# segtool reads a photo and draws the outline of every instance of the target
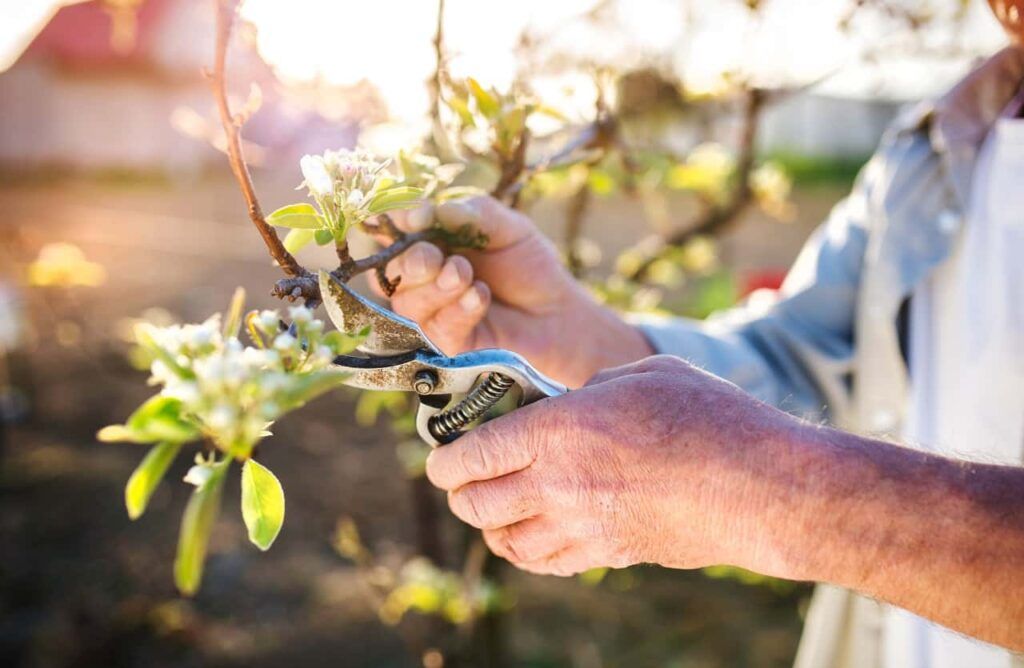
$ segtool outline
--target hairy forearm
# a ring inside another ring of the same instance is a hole
[[[777,566],[789,577],[835,583],[894,604],[972,636],[1019,650],[1024,649],[1024,468],[961,462],[824,428],[801,426],[788,435],[798,442],[785,446],[793,479],[791,490],[779,498],[789,512],[771,519],[781,539],[774,552]]]
[[[539,362],[543,371],[572,388],[581,387],[596,374],[603,370],[624,365],[650,356],[656,353],[640,330],[625,321],[620,314],[608,307],[598,303],[581,285],[572,284],[559,308],[558,331],[551,332],[548,340],[561,342],[559,346],[552,346],[552,354],[547,364],[544,357],[533,361]]]

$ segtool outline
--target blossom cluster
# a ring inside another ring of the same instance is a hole
[[[388,173],[391,160],[380,161],[364,151],[343,149],[335,151],[327,151],[321,155],[306,155],[299,161],[304,180],[300,187],[306,187],[332,230],[342,230],[361,223],[373,216],[386,211],[416,203],[423,193],[421,189],[410,187],[400,183]]]
[[[162,386],[161,396],[180,402],[181,416],[198,423],[199,430],[224,452],[239,458],[246,458],[272,422],[310,398],[311,391],[320,391],[341,380],[341,376],[329,369],[331,362],[346,347],[343,335],[325,335],[323,322],[314,318],[311,310],[300,305],[289,310],[293,327],[288,331],[282,331],[280,314],[275,310],[252,312],[246,319],[246,325],[254,345],[246,347],[236,336],[223,332],[220,315],[215,315],[202,323],[161,327],[145,324],[138,326],[137,339],[152,356],[150,383]]]

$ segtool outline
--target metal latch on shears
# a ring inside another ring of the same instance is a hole
[[[538,373],[523,357],[509,351],[496,349],[474,351],[452,356],[445,355],[428,339],[417,324],[367,300],[321,269],[319,276],[321,296],[329,317],[340,331],[351,332],[370,327],[370,334],[357,350],[360,355],[341,355],[334,360],[335,367],[347,374],[347,385],[367,390],[415,392],[420,397],[416,421],[418,433],[429,445],[436,446],[453,441],[510,392],[518,388],[517,406],[522,406],[544,398],[564,394],[568,389]]]

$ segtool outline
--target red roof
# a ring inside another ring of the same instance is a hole
[[[114,16],[101,2],[93,1],[62,7],[50,22],[36,37],[24,54],[23,58],[40,57],[55,60],[68,65],[91,68],[95,67],[152,65],[150,54],[166,10],[177,0],[144,0],[135,12],[134,39],[124,44],[126,49],[120,51],[114,33]]]

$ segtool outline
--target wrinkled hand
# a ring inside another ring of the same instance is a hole
[[[568,274],[551,242],[539,232],[530,219],[486,196],[444,203],[435,211],[438,222],[454,231],[465,225],[472,225],[488,237],[487,249],[445,257],[439,248],[429,243],[417,243],[387,267],[389,278],[402,277],[392,301],[393,310],[419,323],[426,333],[447,355],[491,346],[519,352],[544,373],[572,387],[578,387],[599,369],[635,360],[652,353],[643,337],[614,313],[599,304]],[[408,212],[395,212],[394,223],[406,232],[422,229],[432,222],[434,212],[426,208]]]
[[[788,493],[773,482],[770,443],[786,443],[779,435],[799,423],[750,397],[731,384],[696,369],[676,358],[660,356],[599,374],[583,389],[542,401],[485,424],[430,454],[426,474],[435,485],[449,492],[450,510],[464,521],[482,530],[489,549],[526,571],[567,576],[595,567],[622,567],[646,561],[686,569],[724,562],[776,573],[785,571],[757,516]]]

